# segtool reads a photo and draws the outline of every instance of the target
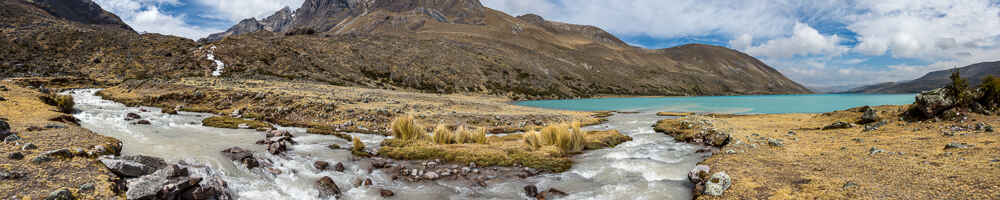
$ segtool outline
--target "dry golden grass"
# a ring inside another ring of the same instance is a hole
[[[714,127],[731,133],[734,141],[702,163],[711,166],[713,172],[726,171],[734,180],[734,185],[721,197],[702,196],[698,199],[1000,199],[1000,140],[997,133],[971,130],[952,131],[950,127],[955,126],[969,127],[981,122],[997,127],[1000,117],[994,116],[971,115],[967,122],[909,122],[899,121],[898,116],[906,106],[880,106],[875,108],[887,123],[878,130],[865,132],[862,125],[847,129],[829,130],[817,130],[836,121],[856,121],[863,113],[852,111],[842,111],[820,114],[782,114],[735,116],[717,116],[712,120]],[[973,147],[961,149],[944,149],[948,143],[967,143]],[[767,138],[781,139],[784,145],[780,147],[768,146]],[[885,150],[880,153],[870,153],[871,148]],[[731,150],[736,154],[724,153]]]
[[[10,81],[0,81],[0,85],[7,87],[9,91],[0,91],[0,95],[7,101],[0,101],[0,118],[4,118],[11,125],[11,131],[15,132],[22,138],[17,142],[34,144],[39,148],[32,150],[21,150],[22,146],[11,143],[0,145],[0,152],[4,152],[0,161],[0,171],[21,173],[26,177],[0,181],[0,195],[4,198],[21,199],[44,199],[51,191],[67,186],[77,199],[110,199],[121,198],[114,193],[115,182],[120,179],[108,170],[105,166],[95,159],[85,156],[78,156],[70,159],[60,158],[39,164],[31,163],[31,160],[43,152],[65,148],[75,152],[79,149],[90,152],[95,146],[102,145],[115,152],[120,150],[120,140],[96,134],[72,123],[49,121],[49,120],[66,114],[60,113],[61,109],[42,102],[39,97],[47,95],[14,84]],[[28,131],[28,127],[44,127],[49,124],[65,125],[65,128]],[[95,191],[82,192],[77,189],[81,185],[89,183],[95,186]],[[19,152],[24,154],[25,158],[17,160],[7,158],[8,153]]]
[[[353,137],[352,140],[352,152],[354,155],[358,155],[367,156],[368,154],[365,150],[366,146],[365,145],[360,139],[359,137]]]
[[[404,115],[395,119],[391,122],[392,134],[395,138],[405,140],[415,140],[423,138],[426,134],[423,126],[419,124],[414,120],[413,116],[408,115]]]
[[[434,130],[431,139],[434,143],[439,144],[450,144],[454,143],[454,140],[455,134],[450,130],[443,124],[439,124]]]
[[[464,163],[475,162],[482,166],[512,166],[518,164],[529,167],[556,172],[567,171],[573,162],[567,156],[588,149],[596,149],[612,147],[632,139],[615,131],[595,131],[587,134],[580,130],[580,123],[575,123],[571,126],[563,124],[546,127],[552,138],[543,145],[537,132],[531,130],[525,134],[516,134],[499,137],[487,137],[486,128],[469,129],[462,127],[452,131],[442,124],[437,125],[430,138],[412,138],[399,137],[385,140],[379,150],[379,155],[397,159],[411,160],[440,159],[451,162]],[[409,124],[403,116],[395,121],[408,126],[422,126],[415,122]]]

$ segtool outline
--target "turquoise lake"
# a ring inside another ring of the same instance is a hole
[[[745,114],[801,113],[821,113],[868,105],[903,105],[913,103],[916,94],[812,94],[808,95],[766,95],[732,96],[675,97],[642,97],[620,98],[603,98],[585,99],[525,101],[515,102],[516,105],[566,110],[589,111],[603,111],[607,110],[626,111],[662,111],[685,112],[707,112]]]

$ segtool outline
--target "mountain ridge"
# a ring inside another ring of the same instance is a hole
[[[919,78],[910,81],[892,82],[881,83],[855,88],[843,93],[867,93],[871,94],[880,93],[918,93],[925,91],[943,87],[950,82],[950,76],[953,70],[957,69],[962,77],[968,79],[970,86],[977,86],[982,83],[983,79],[988,75],[992,75],[996,77],[1000,77],[1000,61],[982,62],[959,68],[942,70],[930,72]]]

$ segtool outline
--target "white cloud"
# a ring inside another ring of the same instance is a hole
[[[237,22],[243,19],[250,18],[264,18],[285,7],[290,7],[293,11],[302,5],[305,0],[194,0],[197,4],[206,6],[217,12],[207,14],[204,16],[212,17],[233,22]]]
[[[201,27],[189,24],[185,20],[185,15],[172,15],[161,12],[158,6],[163,5],[180,5],[183,3],[178,0],[95,0],[95,2],[103,8],[121,17],[123,21],[137,31],[144,32],[148,32],[179,36],[197,40],[210,34],[223,31],[222,29],[207,27]]]
[[[818,31],[806,24],[800,23],[796,23],[791,36],[782,38],[772,39],[758,46],[753,46],[742,49],[751,55],[762,57],[788,58],[796,56],[837,56],[848,51],[849,47],[840,45],[841,38],[836,35],[826,36],[819,33]],[[748,40],[742,36],[737,40]],[[740,49],[741,47],[733,45],[734,48]],[[747,43],[745,41],[737,43]]]

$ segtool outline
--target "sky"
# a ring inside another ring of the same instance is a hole
[[[1000,0],[790,0],[512,0],[480,0],[486,6],[515,16],[530,13],[538,14],[549,20],[598,26],[632,45],[652,49],[667,48],[690,43],[699,43],[723,46],[738,50],[760,59],[795,81],[811,87],[858,86],[883,82],[912,80],[928,72],[990,61],[1000,60]],[[262,18],[286,6],[296,9],[304,0],[94,0],[102,7],[118,15],[136,30],[173,35],[196,39],[224,30],[245,18]]]

